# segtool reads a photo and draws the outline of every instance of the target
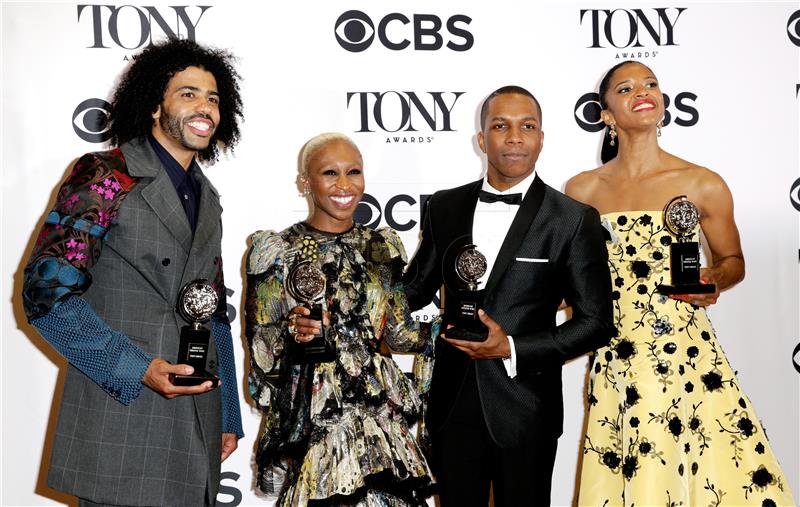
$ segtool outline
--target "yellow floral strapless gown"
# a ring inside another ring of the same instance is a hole
[[[582,506],[690,507],[709,506],[796,506],[784,475],[770,447],[766,434],[720,347],[705,310],[656,293],[656,284],[669,282],[670,234],[664,229],[660,211],[630,211],[603,215],[604,223],[614,231],[607,242],[613,291],[614,319],[618,334],[607,347],[597,350],[592,363],[588,393],[588,426],[585,438],[578,504]]]

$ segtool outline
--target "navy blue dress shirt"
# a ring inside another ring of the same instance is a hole
[[[200,186],[194,175],[198,166],[195,159],[193,158],[188,170],[185,171],[183,168],[165,148],[153,137],[149,136],[149,142],[168,174],[174,186],[187,217],[193,232],[196,230],[200,195]]]

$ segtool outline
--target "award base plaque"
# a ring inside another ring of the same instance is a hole
[[[715,292],[715,285],[711,284],[706,284],[696,283],[698,284],[674,285],[660,284],[656,287],[658,292],[665,295],[677,295],[700,294],[706,294]]]
[[[197,324],[191,327],[185,326],[181,329],[181,334],[178,357],[178,364],[188,364],[194,368],[194,372],[189,375],[185,375],[171,374],[170,379],[172,384],[178,386],[190,386],[199,385],[208,381],[212,382],[213,387],[217,386],[219,382],[218,378],[212,374],[206,371],[206,365],[210,335],[209,330]]]
[[[488,336],[488,328],[481,322],[477,311],[483,306],[483,291],[461,290],[458,293],[458,298],[457,313],[453,317],[453,327],[446,329],[444,333],[447,338],[470,341],[485,341]]]
[[[294,341],[290,342],[290,359],[292,363],[298,364],[321,363],[334,361],[336,356],[334,347],[326,339],[324,326],[322,326],[319,333],[310,342],[300,343]],[[322,321],[323,318],[321,305],[314,305],[310,308],[311,312],[306,318],[313,320]]]
[[[667,230],[677,237],[677,242],[670,245],[670,284],[659,284],[656,288],[657,292],[667,295],[706,294],[716,292],[715,284],[700,284],[700,266],[699,243],[690,240],[699,221],[699,211],[693,203],[684,196],[680,196],[673,199],[664,207],[664,223]]]

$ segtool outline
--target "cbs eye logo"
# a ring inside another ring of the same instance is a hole
[[[795,369],[799,374],[800,372],[800,343],[798,343],[795,347],[792,353],[792,359],[793,365]]]
[[[402,13],[389,13],[381,19],[376,27],[371,18],[362,11],[350,10],[340,15],[336,21],[334,33],[337,41],[341,47],[350,52],[362,52],[371,46],[376,36],[385,48],[395,51],[404,50],[413,44],[413,50],[432,51],[439,50],[444,46],[454,51],[467,51],[474,45],[473,35],[464,27],[472,21],[467,15],[456,14],[446,20],[446,31],[451,36],[446,43],[441,33],[443,26],[442,18],[432,14],[413,14],[411,19]]]
[[[380,201],[371,195],[365,192],[354,213],[354,221],[367,227],[374,229],[378,227],[383,219],[387,225],[400,232],[411,230],[419,223],[412,217],[416,217],[424,207],[429,195],[420,195],[418,200],[408,194],[399,194],[390,198],[382,208]],[[416,212],[413,207],[419,202],[422,204]],[[398,207],[399,203],[404,206]]]
[[[795,45],[800,47],[800,9],[791,14],[787,22],[787,34],[791,42]]]
[[[673,118],[676,125],[687,127],[697,124],[699,120],[699,112],[693,105],[697,99],[697,95],[691,92],[680,92],[675,97],[674,105],[667,94],[663,94],[665,107],[664,126],[669,125]],[[604,129],[605,125],[601,119],[602,108],[599,101],[599,95],[595,92],[589,92],[581,96],[576,102],[574,110],[574,117],[577,124],[584,130],[588,132],[599,132]],[[678,112],[672,111],[673,106]]]
[[[793,207],[800,213],[800,178],[796,179],[790,189],[790,200]]]
[[[72,125],[75,132],[82,140],[92,143],[101,143],[107,141],[111,136],[108,123],[111,105],[107,101],[96,98],[90,98],[80,103],[75,109],[72,116]]]

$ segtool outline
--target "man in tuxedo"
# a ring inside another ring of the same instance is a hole
[[[492,483],[495,507],[549,506],[551,477],[563,416],[561,369],[563,362],[607,344],[613,334],[611,288],[603,231],[597,210],[571,199],[543,183],[534,170],[543,143],[542,116],[538,100],[524,88],[509,85],[493,92],[483,103],[477,142],[489,161],[485,178],[456,188],[435,192],[425,205],[420,246],[406,272],[404,283],[413,310],[427,306],[444,282],[445,324],[451,321],[458,288],[447,282],[452,266],[452,247],[472,243],[486,257],[488,266],[479,286],[486,289],[480,319],[489,330],[485,342],[441,338],[436,342],[435,361],[426,421],[433,447],[433,469],[439,484],[441,507],[487,506]],[[572,318],[557,327],[556,314],[563,299],[572,307]]]

